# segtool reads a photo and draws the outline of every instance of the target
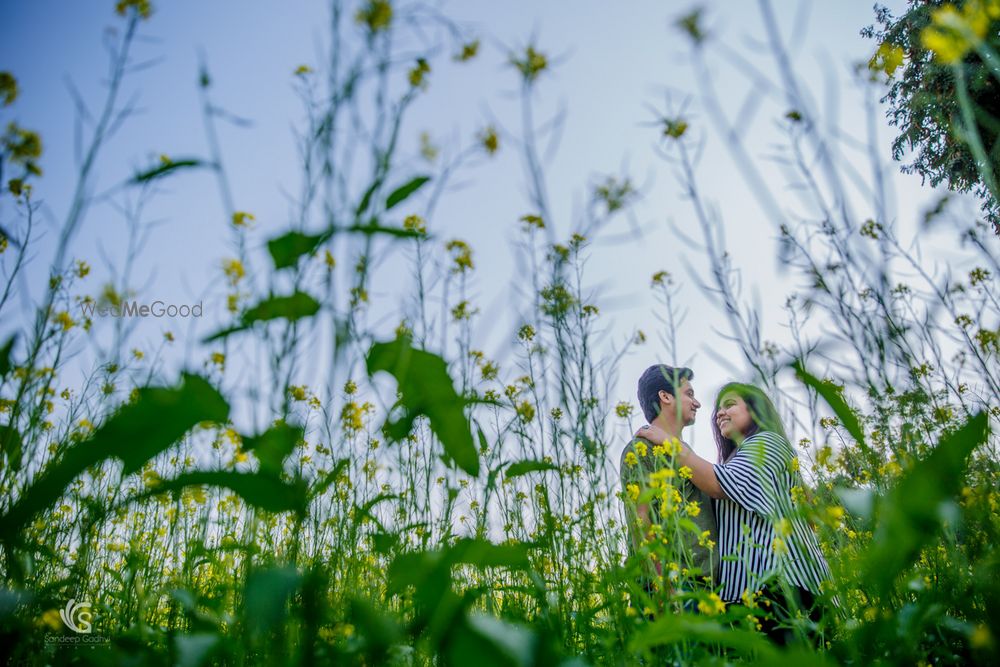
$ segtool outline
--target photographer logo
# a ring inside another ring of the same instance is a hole
[[[71,630],[77,633],[84,634],[88,634],[92,632],[92,626],[91,624],[92,614],[90,610],[91,603],[87,601],[76,602],[75,599],[70,599],[67,603],[64,609],[59,610],[59,614],[64,624]]]

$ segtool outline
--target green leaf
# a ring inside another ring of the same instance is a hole
[[[11,356],[13,348],[16,342],[17,335],[14,333],[0,349],[0,379],[8,374],[12,366],[11,361]]]
[[[206,164],[203,160],[193,158],[171,160],[168,162],[164,162],[155,167],[139,173],[134,176],[131,180],[131,184],[136,185],[145,183],[165,176],[179,170],[193,168],[202,166]]]
[[[507,469],[505,475],[506,479],[511,479],[533,472],[541,471],[558,470],[558,466],[552,463],[531,459],[513,462]]]
[[[323,477],[310,491],[310,498],[316,498],[323,494],[329,486],[337,480],[344,469],[346,469],[350,462],[349,458],[341,458],[335,464],[332,470],[327,473]]]
[[[363,644],[362,649],[368,659],[365,664],[386,664],[387,651],[403,639],[403,633],[397,621],[390,616],[385,614],[368,601],[354,596],[349,599],[349,616],[358,631]]]
[[[757,652],[758,657],[763,658],[769,657],[775,651],[761,633],[735,629],[704,617],[687,614],[665,614],[655,621],[645,626],[633,635],[627,644],[631,651],[646,651],[656,646],[673,644],[690,641],[716,644],[744,652]]]
[[[319,311],[320,304],[311,296],[301,291],[297,291],[287,296],[272,296],[262,301],[245,312],[242,317],[243,324],[248,326],[257,322],[278,319],[285,319],[289,321],[293,321],[314,315]]]
[[[450,549],[446,557],[450,564],[468,564],[480,567],[505,567],[515,569],[525,569],[530,567],[529,552],[533,545],[523,543],[503,544],[497,544],[481,539],[464,538],[457,541]]]
[[[272,427],[260,435],[242,437],[243,445],[246,450],[253,451],[256,457],[260,462],[260,471],[276,474],[282,473],[284,460],[292,451],[298,442],[302,440],[304,433],[302,428],[282,423]]]
[[[397,379],[400,402],[406,412],[398,421],[385,423],[383,430],[390,439],[400,440],[409,433],[417,416],[424,415],[429,419],[431,429],[442,443],[446,455],[468,474],[475,476],[479,474],[479,458],[472,436],[470,424],[464,412],[466,403],[455,390],[445,362],[440,356],[411,347],[408,337],[401,337],[392,342],[372,344],[367,357],[367,369],[370,376],[380,371],[389,372]]]
[[[266,632],[282,621],[286,615],[286,603],[291,596],[300,586],[302,576],[295,568],[285,567],[252,572],[248,577],[245,592],[245,609],[247,624],[253,632]]]
[[[243,473],[231,471],[192,471],[161,481],[154,487],[136,496],[136,500],[168,492],[179,492],[187,487],[204,485],[227,488],[239,495],[248,504],[270,512],[294,511],[301,516],[306,512],[307,498],[305,486],[300,482],[288,483],[273,474],[263,473]]]
[[[365,235],[371,235],[382,234],[404,238],[413,238],[424,237],[425,235],[419,231],[397,227],[392,227],[380,226],[373,220],[371,223],[362,225],[354,225],[342,228],[339,230],[349,233],[357,233]]]
[[[219,331],[203,339],[204,343],[212,342],[249,329],[257,322],[285,319],[291,322],[314,315],[319,311],[320,305],[312,296],[301,291],[297,291],[290,295],[284,296],[270,296],[244,312],[240,319],[240,324]]]
[[[852,437],[866,453],[871,453],[865,441],[863,429],[856,415],[843,398],[839,388],[831,382],[820,380],[808,372],[800,360],[796,360],[792,365],[797,377],[805,384],[816,391],[827,403],[833,410],[840,421]]]
[[[176,666],[181,667],[199,667],[208,663],[216,648],[219,644],[221,638],[216,633],[195,633],[195,634],[175,636],[174,641],[176,652]]]
[[[456,625],[453,633],[449,636],[446,651],[449,665],[467,665],[474,664],[478,667],[526,667],[536,664],[535,657],[538,638],[529,627],[480,613],[471,613]]]
[[[382,179],[378,177],[369,187],[364,194],[355,211],[355,217],[360,218],[368,208],[370,206],[371,200],[375,192],[382,183]]]
[[[138,471],[150,460],[174,444],[193,427],[202,421],[223,422],[228,419],[229,407],[224,398],[205,379],[195,375],[184,374],[181,386],[174,388],[148,387],[140,389],[136,400],[123,406],[86,440],[67,447],[62,457],[49,465],[0,520],[0,539],[9,539],[35,516],[56,502],[76,477],[89,467],[111,458],[118,458],[124,463],[123,473],[127,475]]]
[[[939,534],[943,517],[954,505],[954,499],[962,488],[968,459],[972,451],[987,439],[989,424],[986,414],[981,412],[970,419],[957,431],[941,439],[928,456],[913,466],[879,504],[871,548],[865,559],[864,579],[867,589],[882,595],[886,594],[894,583],[895,575],[901,572],[915,561],[921,549]]]
[[[395,206],[405,200],[417,191],[425,184],[430,181],[430,177],[426,176],[418,176],[396,189],[387,197],[386,204],[386,210],[392,209]]]
[[[23,449],[23,441],[21,436],[17,429],[10,425],[0,424],[0,450],[6,457],[6,468],[17,471],[21,468]]]
[[[330,235],[326,234],[309,235],[296,231],[291,231],[281,236],[270,240],[267,244],[268,250],[273,260],[276,270],[294,266],[302,255],[311,254]]]

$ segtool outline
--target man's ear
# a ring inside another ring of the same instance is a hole
[[[665,390],[659,390],[658,394],[660,401],[668,405],[672,403],[674,399],[673,395]]]

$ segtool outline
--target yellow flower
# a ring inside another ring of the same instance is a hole
[[[678,471],[679,476],[683,479],[690,479],[693,477],[693,473],[692,469],[687,466],[682,466]]]
[[[626,485],[626,491],[632,502],[636,502],[640,494],[640,490],[637,484],[632,483]]]
[[[480,132],[478,138],[480,143],[486,152],[491,155],[495,154],[499,147],[498,134],[493,126],[488,126]]]
[[[211,363],[212,363],[222,368],[224,367],[226,358],[225,354],[218,352],[213,352],[210,356]]]
[[[475,57],[478,53],[480,45],[480,40],[477,39],[462,45],[462,51],[454,56],[454,60],[461,62],[465,62]]]
[[[528,401],[526,400],[517,405],[516,410],[518,416],[522,422],[527,423],[531,422],[535,416],[535,407]]]
[[[430,67],[428,62],[423,58],[418,58],[414,67],[410,69],[408,76],[408,80],[411,86],[416,87],[426,86],[425,76],[431,72]]]
[[[152,11],[152,6],[149,0],[118,0],[115,7],[116,13],[121,16],[125,16],[126,12],[130,7],[134,8],[139,17],[145,20],[151,17]]]
[[[420,215],[410,215],[405,218],[403,224],[404,229],[415,232],[422,235],[426,233],[426,222]]]
[[[355,15],[355,21],[366,26],[371,34],[387,29],[390,25],[393,17],[393,11],[391,3],[386,0],[368,0],[365,6],[358,9]]]
[[[289,394],[294,401],[302,401],[306,400],[307,396],[306,386],[297,386],[293,385],[289,387]]]
[[[83,278],[87,276],[90,271],[90,267],[85,261],[79,260],[76,263],[75,272],[78,278]]]
[[[303,64],[297,67],[294,72],[294,75],[299,76],[303,76],[309,74],[313,72],[312,68],[307,65]]]
[[[534,81],[540,73],[546,69],[548,65],[547,57],[542,53],[536,50],[533,45],[529,45],[520,56],[510,55],[510,62],[521,74],[524,78],[526,82],[530,83]]]
[[[544,229],[545,225],[543,218],[541,216],[532,214],[526,214],[519,219],[523,223],[526,230],[530,230],[531,228]]]
[[[472,251],[466,242],[458,239],[449,241],[446,245],[446,250],[452,252],[452,257],[454,264],[452,271],[454,273],[463,273],[474,268],[472,257]]]
[[[245,270],[241,261],[237,259],[231,259],[223,261],[223,270],[228,279],[229,279],[230,285],[234,286],[245,277]]]
[[[61,326],[63,331],[69,331],[76,323],[66,311],[61,311],[53,318],[53,322]]]
[[[63,624],[61,620],[60,610],[56,609],[51,609],[46,611],[37,619],[36,624],[40,626],[46,626],[55,631],[57,631],[63,628]]]
[[[232,224],[236,227],[243,227],[248,226],[249,222],[255,220],[255,216],[251,213],[243,211],[235,211],[232,216]]]
[[[960,10],[950,3],[942,6],[934,11],[931,16],[931,23],[921,31],[921,40],[924,47],[932,51],[937,59],[947,64],[955,64],[961,61],[969,51],[975,48],[987,34],[992,18],[996,18],[997,3],[989,1],[988,6],[977,0],[970,0]]]
[[[698,604],[698,611],[706,615],[714,615],[724,613],[726,609],[725,603],[721,599],[716,593],[710,593],[707,600],[701,600]]]
[[[635,466],[638,464],[638,460],[636,457],[635,453],[630,451],[626,454],[625,459],[625,463],[630,466]]]
[[[695,501],[692,501],[685,504],[684,509],[687,514],[692,517],[697,517],[700,513],[700,507],[699,503]]]
[[[889,77],[892,77],[895,71],[902,64],[904,57],[904,52],[902,48],[888,42],[883,42],[869,61],[868,66],[873,72],[882,71]]]
[[[142,360],[144,357],[144,353],[140,350],[137,348],[132,350],[132,356],[137,360]]]
[[[637,441],[634,446],[636,452],[639,457],[644,457],[648,454],[647,446],[643,441]]]
[[[701,533],[699,537],[698,544],[703,547],[707,548],[710,550],[714,549],[716,543],[710,539],[711,532],[707,530]]]

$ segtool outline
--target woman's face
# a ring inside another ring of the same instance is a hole
[[[728,439],[742,439],[741,436],[749,431],[753,423],[748,407],[743,399],[738,394],[730,392],[724,395],[719,402],[715,418],[721,435]]]

